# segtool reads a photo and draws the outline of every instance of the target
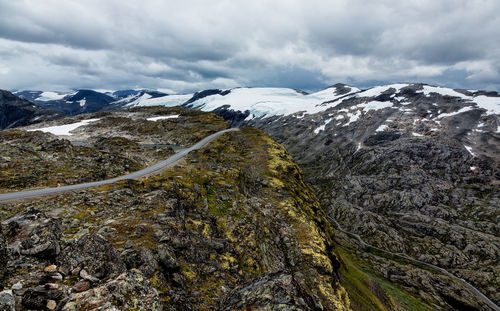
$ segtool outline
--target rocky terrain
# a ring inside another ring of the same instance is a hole
[[[492,110],[476,106],[467,99],[480,96],[498,98],[498,93],[488,94],[480,92],[456,91],[417,84],[382,88],[342,99],[335,106],[317,114],[300,114],[256,119],[248,123],[263,129],[278,141],[284,144],[302,168],[307,180],[315,189],[327,214],[349,232],[355,233],[374,246],[445,268],[474,285],[496,303],[500,304],[500,217],[499,174],[500,152],[499,115]],[[438,271],[426,272],[419,267],[405,266],[382,254],[373,254],[356,246],[351,249],[381,276],[410,290],[414,290],[435,303],[443,301],[457,309],[489,309],[473,300],[466,302],[461,298],[450,298],[449,284]]]
[[[209,90],[187,95],[159,96],[131,95],[120,103],[133,109],[75,116],[23,129],[39,129],[57,134],[11,130],[1,136],[15,135],[16,139],[6,140],[4,157],[14,150],[21,155],[25,144],[35,156],[16,166],[22,177],[30,173],[19,168],[37,159],[44,163],[58,152],[38,147],[49,141],[63,142],[71,148],[70,157],[55,162],[69,164],[82,155],[80,147],[136,163],[139,168],[159,160],[151,150],[165,149],[166,155],[173,153],[172,146],[186,146],[229,125],[213,114],[179,108],[140,107],[160,104],[212,111],[235,125],[251,125],[265,131],[285,149],[259,130],[247,127],[217,139],[205,148],[189,155],[183,162],[155,176],[28,202],[1,203],[4,248],[0,248],[0,261],[7,263],[3,272],[5,289],[0,295],[0,301],[14,302],[20,310],[49,307],[65,310],[92,309],[191,309],[340,310],[493,310],[500,302],[500,282],[499,109],[500,97],[497,93],[448,89],[420,84],[399,84],[377,87],[365,91],[339,84],[311,95],[288,89],[261,89]],[[112,171],[115,161],[97,167],[95,158],[89,155],[83,171]],[[461,277],[494,302],[488,303],[462,281]],[[38,186],[45,180],[60,183],[65,178],[51,179],[47,169]],[[113,257],[111,266],[94,265],[103,258]],[[61,129],[77,124],[77,129],[61,134]],[[48,250],[48,257],[31,254]],[[38,307],[29,304],[32,298],[39,301]],[[457,277],[442,272],[442,267]]]
[[[164,159],[175,152],[172,148],[180,148],[191,145],[202,138],[227,127],[226,123],[214,115],[178,108],[154,107],[156,108],[139,108],[125,112],[89,114],[81,115],[76,118],[67,118],[26,128],[19,128],[0,132],[0,192],[34,188],[65,185],[100,180],[123,175],[143,168]],[[62,128],[83,119],[92,119],[96,121],[79,127],[65,135],[60,135]],[[155,117],[176,116],[175,118],[154,120]],[[198,128],[196,133],[190,133],[194,128]],[[46,132],[35,130],[40,129]]]
[[[184,103],[186,107],[216,112],[234,125],[251,125],[262,129],[287,148],[303,169],[307,180],[315,189],[333,224],[337,221],[347,231],[357,234],[374,246],[444,268],[474,285],[496,303],[500,303],[500,278],[499,197],[498,193],[500,152],[499,145],[499,131],[500,97],[499,93],[470,90],[457,90],[420,84],[398,84],[376,87],[363,91],[346,85],[339,84],[311,95],[287,89],[249,88],[200,92]],[[441,308],[489,309],[474,299],[464,299],[463,294],[451,294],[446,290],[452,280],[442,280],[439,271],[424,272],[420,267],[400,267],[396,277],[391,275],[397,260],[374,255],[356,246],[350,248],[381,276],[408,289],[423,293],[427,299]],[[150,101],[138,100],[134,105],[147,105],[161,102],[161,97]],[[163,104],[170,105],[167,95]],[[385,264],[374,264],[381,259]]]
[[[29,310],[38,309],[61,310],[225,310],[248,309],[311,310],[350,310],[350,300],[336,273],[340,264],[334,252],[333,233],[312,190],[304,184],[300,170],[285,149],[259,130],[252,128],[243,128],[220,137],[204,148],[192,153],[182,162],[160,174],[137,180],[130,180],[82,191],[27,201],[0,203],[3,247],[1,254],[4,291],[0,293],[4,309]],[[370,299],[379,300],[373,293]],[[384,310],[392,309],[391,303]]]
[[[7,91],[0,90],[0,129],[10,128],[29,125],[30,124],[56,119],[61,117],[61,114],[54,111],[42,108],[26,100],[20,98]]]

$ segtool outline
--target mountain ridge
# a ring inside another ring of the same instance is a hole
[[[59,112],[40,107],[26,100],[24,100],[7,91],[0,90],[0,129],[24,126],[35,123],[56,119],[62,116]]]
[[[93,92],[115,98],[113,102],[108,98],[96,108],[88,111],[79,111],[74,113],[92,112],[104,109],[116,109],[129,107],[158,105],[171,106],[180,105],[210,111],[226,106],[232,110],[244,113],[248,112],[249,118],[280,115],[287,115],[304,111],[309,114],[322,111],[352,97],[371,97],[375,100],[385,101],[392,100],[404,102],[405,91],[411,90],[422,93],[427,96],[434,93],[444,96],[456,97],[474,103],[479,107],[493,107],[496,113],[500,113],[500,96],[497,92],[473,90],[453,89],[420,83],[400,83],[377,86],[363,90],[342,83],[338,83],[317,92],[308,93],[298,90],[283,88],[242,87],[224,90],[218,89],[203,90],[195,93],[170,95],[155,91],[137,90],[128,90],[103,93]],[[27,91],[22,91],[15,93],[26,98],[27,94],[36,95],[30,99],[35,102],[58,102],[38,98],[43,98],[42,94],[55,92]],[[78,93],[70,93],[64,97],[73,96]],[[246,99],[245,103],[236,103]],[[391,87],[396,92],[390,93]],[[67,100],[67,102],[75,102],[76,100]],[[399,98],[396,94],[402,94]],[[65,95],[61,93],[56,96]]]

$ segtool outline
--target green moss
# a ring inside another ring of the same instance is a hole
[[[368,265],[356,259],[348,252],[340,248],[336,248],[336,251],[339,255],[343,264],[340,270],[342,285],[347,289],[354,307],[360,310],[397,310],[396,305],[403,305],[407,310],[418,311],[430,311],[434,309],[418,298],[411,295],[403,289],[379,276],[373,271],[369,269]],[[374,282],[383,289],[391,301],[383,303],[371,289],[369,283]]]
[[[181,268],[181,272],[188,282],[191,283],[196,279],[197,275],[193,268],[190,264],[186,263],[182,263],[180,264]]]

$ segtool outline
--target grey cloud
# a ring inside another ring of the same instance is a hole
[[[500,10],[500,2],[493,0],[416,0],[402,1],[390,0],[374,1],[348,0],[325,1],[317,0],[257,1],[204,1],[200,0],[172,1],[135,0],[123,1],[74,0],[18,1],[0,0],[0,88],[70,89],[79,87],[112,89],[134,87],[157,87],[174,89],[179,92],[192,91],[205,87],[246,85],[281,86],[312,90],[338,82],[350,83],[361,86],[398,81],[423,82],[467,88],[500,89],[500,19],[497,15]]]

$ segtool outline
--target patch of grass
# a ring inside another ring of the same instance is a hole
[[[345,287],[349,294],[353,305],[353,309],[362,311],[381,310],[379,311],[390,310],[398,310],[397,306],[403,306],[406,310],[417,311],[432,311],[434,309],[420,299],[412,295],[399,286],[379,276],[364,263],[354,258],[352,254],[341,248],[336,248],[336,252],[340,257],[343,263],[339,271],[341,276],[341,284]],[[390,300],[383,299],[382,295],[374,293],[369,284],[375,282],[385,293]]]

